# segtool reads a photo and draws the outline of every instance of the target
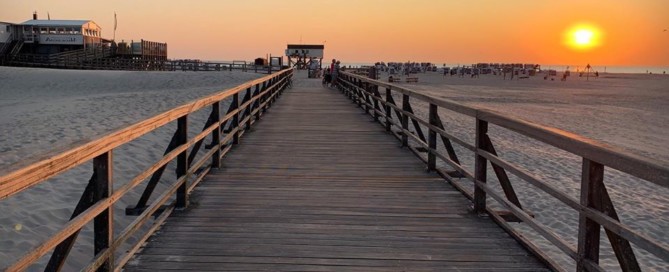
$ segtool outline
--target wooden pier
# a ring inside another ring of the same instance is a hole
[[[641,271],[634,251],[644,250],[669,263],[669,246],[620,220],[603,180],[605,167],[614,169],[665,188],[669,187],[669,167],[662,163],[628,153],[571,133],[427,95],[403,87],[344,72],[340,75],[337,88],[322,87],[319,81],[286,69],[183,105],[48,158],[20,163],[0,174],[0,201],[74,168],[92,162],[92,175],[69,221],[54,234],[8,266],[7,271],[23,271],[51,252],[45,271],[61,271],[82,227],[94,223],[92,257],[83,271],[229,270],[234,271],[517,271],[572,270],[561,265],[508,222],[522,222],[574,260],[576,271],[603,271],[599,259],[603,229],[622,271]],[[572,197],[514,162],[499,156],[488,130],[489,123],[555,147],[582,158],[580,200]],[[508,176],[512,174],[573,209],[579,216],[577,247],[538,220],[523,206]],[[114,149],[172,122],[177,129],[159,160],[131,179],[114,186]],[[475,120],[475,143],[451,135],[440,118],[440,110],[468,116]],[[140,188],[145,188],[136,205],[127,208],[125,215],[112,212],[119,199]],[[198,135],[189,135],[189,115],[209,109],[209,117]],[[120,232],[113,229],[118,216],[131,216],[135,219]],[[176,162],[175,179],[162,178],[168,163]],[[427,107],[427,117],[412,109],[412,101],[414,106]],[[471,154],[475,163],[461,164],[459,159]],[[167,182],[167,189],[154,192],[157,182]],[[500,191],[489,186],[493,182],[500,184]],[[454,144],[469,152],[455,151]],[[496,201],[495,210],[487,203]]]
[[[372,118],[355,109],[354,105],[337,90],[322,87],[319,80],[300,80],[290,93],[281,99],[226,158],[221,169],[212,171],[191,194],[192,208],[173,213],[161,230],[126,267],[126,271],[184,270],[317,271],[445,271],[453,270],[541,271],[547,269],[488,218],[481,218],[470,211],[467,199],[435,173],[428,173],[423,163],[407,149],[402,149],[397,141],[380,126],[371,125]]]

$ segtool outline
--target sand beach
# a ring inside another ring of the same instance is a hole
[[[595,78],[572,76],[565,81],[545,79],[541,75],[524,79],[504,80],[502,76],[482,75],[478,78],[449,76],[429,72],[416,74],[420,81],[416,83],[401,82],[396,84],[424,93],[477,107],[489,109],[528,121],[561,129],[584,136],[633,154],[649,158],[665,166],[669,164],[669,75],[647,74],[619,74],[607,73]],[[520,165],[531,173],[555,186],[575,199],[579,199],[581,161],[579,157],[497,126],[490,126],[490,134],[492,141],[501,157]],[[621,220],[650,237],[669,245],[669,190],[609,168],[605,172],[605,182]],[[537,219],[575,247],[577,243],[578,215],[572,209],[516,177],[510,174],[512,183],[524,207],[535,213]],[[475,119],[441,109],[440,114],[447,131],[474,144],[475,128]],[[574,267],[573,261],[528,227],[515,224],[543,248],[567,267]],[[669,264],[647,252],[637,249],[636,254],[643,268],[652,271],[665,271],[669,269]],[[614,271],[620,269],[606,238],[602,240],[601,264],[607,269]],[[467,169],[473,169],[474,157],[470,151],[455,145],[457,154]],[[427,105],[418,101],[412,101],[414,111],[427,121]],[[501,193],[499,185],[494,176],[489,174],[490,183]],[[387,81],[388,75],[381,73],[381,80]],[[473,184],[462,179],[472,189]],[[495,205],[494,201],[488,200],[489,204]],[[400,101],[401,97],[395,97],[395,101]]]
[[[31,69],[0,67],[0,136],[0,169],[6,169],[27,160],[42,157],[144,119],[189,101],[261,76],[260,74],[237,72],[144,72]],[[503,80],[500,76],[484,75],[478,78],[444,76],[439,73],[417,74],[419,83],[397,83],[427,94],[497,111],[540,124],[556,127],[585,136],[642,156],[652,158],[665,165],[669,162],[669,76],[634,74],[604,74],[590,79],[571,77],[566,82],[546,80],[539,76],[518,80]],[[83,190],[92,170],[85,164],[0,203],[0,210],[9,211],[0,215],[0,267],[6,266],[47,237],[66,222]],[[623,222],[664,243],[669,243],[669,190],[608,169],[605,180]],[[574,197],[579,198],[580,160],[575,156],[492,125],[491,130],[492,140],[501,156],[515,162]],[[575,245],[578,220],[577,214],[561,203],[512,176],[512,181],[523,205],[533,212],[538,220]],[[114,151],[116,186],[120,186],[162,155],[175,127],[166,126]],[[474,119],[441,110],[440,114],[447,130],[473,143]],[[91,226],[83,231],[68,260],[67,269],[80,268],[91,256]],[[516,224],[566,266],[573,265],[571,260],[526,227]],[[667,264],[648,253],[636,250],[643,268],[660,271],[669,269]],[[120,201],[114,208],[117,215],[123,214],[125,206],[133,205],[141,189]],[[617,264],[611,250],[602,249],[602,266],[615,270]],[[469,151],[456,147],[462,163],[472,169],[473,157]],[[191,134],[200,129],[206,117],[203,113],[192,117]],[[115,229],[120,232],[133,217],[118,216]],[[417,115],[426,116],[426,106],[415,100],[413,106]],[[170,165],[163,180],[173,180],[174,168]],[[161,182],[158,191],[167,187]],[[44,257],[39,264],[47,262]]]
[[[239,72],[143,72],[37,69],[0,67],[0,172],[4,174],[10,168],[48,156],[148,118],[193,100],[262,76],[262,74]],[[69,218],[86,185],[92,171],[89,163],[74,169],[1,202],[0,209],[0,267],[6,267],[62,226]],[[118,188],[158,159],[167,145],[176,126],[169,125],[115,150],[114,186]],[[68,259],[66,270],[78,269],[92,256],[92,225],[85,228]],[[144,187],[140,185],[138,189],[115,205],[115,214],[122,215],[126,207],[135,204]],[[190,133],[195,134],[204,124],[207,113],[198,112],[192,116]],[[117,235],[132,221],[133,217],[118,216],[115,228]],[[165,182],[174,180],[174,168],[170,166],[163,178]],[[48,259],[42,258],[38,264],[44,265]],[[157,192],[166,187],[160,183]]]

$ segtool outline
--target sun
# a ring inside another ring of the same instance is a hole
[[[582,30],[577,30],[573,35],[574,43],[581,46],[586,46],[590,45],[593,41],[593,37],[594,35],[593,31],[592,31],[588,29],[580,29]]]
[[[565,44],[569,47],[576,50],[589,50],[597,47],[601,45],[601,31],[596,27],[592,25],[586,24],[578,24],[568,29],[565,33]]]

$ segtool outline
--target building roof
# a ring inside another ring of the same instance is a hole
[[[81,26],[90,22],[91,22],[95,23],[91,20],[28,20],[30,21],[23,22],[22,25],[30,25],[51,26]]]
[[[287,49],[324,49],[324,45],[306,45],[302,44],[298,45],[292,44],[288,44],[287,47]]]

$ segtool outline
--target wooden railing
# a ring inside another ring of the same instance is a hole
[[[238,140],[267,110],[290,83],[293,75],[293,69],[286,69],[181,106],[49,158],[9,172],[0,177],[0,200],[7,198],[78,166],[92,161],[93,174],[69,222],[56,233],[5,270],[11,271],[24,270],[47,252],[54,250],[45,271],[56,271],[60,270],[81,229],[89,222],[94,222],[94,258],[84,271],[119,271],[149,237],[175,209],[185,208],[188,204],[188,195],[211,169],[220,167],[221,160]],[[173,121],[177,121],[177,129],[162,158],[139,174],[126,184],[114,190],[112,174],[114,166],[112,158],[113,150],[123,145]],[[151,179],[137,205],[126,212],[137,217],[120,235],[113,237],[114,216],[112,212],[114,203],[148,178]],[[176,182],[152,202],[148,203],[149,197],[168,163],[176,159]],[[211,106],[211,112],[203,130],[192,138],[188,140],[188,115]],[[146,233],[120,258],[116,258],[115,252],[152,217],[158,216]],[[210,135],[212,139],[210,150],[198,160],[194,160],[205,139]],[[221,116],[220,109],[222,101],[230,98],[231,102],[226,114]],[[165,205],[175,194],[177,200]]]
[[[99,48],[95,49],[84,49],[53,54],[19,54],[11,58],[10,65],[21,66],[78,69],[121,70],[155,71],[153,70],[166,71],[238,71],[270,74],[282,70],[281,65],[258,65],[239,62],[209,62],[178,60],[160,60],[136,58],[125,58],[119,55],[114,55],[110,48]]]
[[[496,112],[463,105],[457,102],[434,97],[392,84],[382,82],[344,71],[339,78],[338,87],[350,98],[399,139],[403,146],[407,146],[427,164],[427,169],[436,171],[473,201],[474,211],[478,213],[487,213],[501,226],[522,244],[555,270],[564,270],[561,266],[545,254],[539,247],[508,224],[508,220],[522,221],[577,262],[577,271],[603,271],[599,263],[600,239],[600,225],[604,228],[622,271],[641,271],[630,243],[655,255],[664,261],[669,263],[669,247],[620,222],[603,180],[605,167],[609,167],[669,189],[669,168],[650,159],[634,155],[572,133],[510,117]],[[493,124],[525,136],[553,146],[582,158],[580,201],[575,199],[517,164],[499,157],[488,134],[488,124]],[[523,208],[509,179],[507,171],[524,180],[573,209],[579,214],[578,243],[577,249],[534,218],[530,211]],[[468,143],[445,130],[439,114],[439,108],[474,118],[476,122],[474,143]],[[474,172],[469,171],[461,164],[453,146],[453,142],[472,152],[474,157]],[[427,120],[422,119],[413,112],[411,98],[429,104]],[[490,162],[504,195],[494,191],[487,181],[488,161]],[[499,213],[486,205],[487,195],[509,210],[510,214]],[[474,183],[473,195],[461,182],[459,178],[466,178]],[[455,170],[450,172],[436,166],[437,157]],[[446,154],[437,149],[438,135],[443,144]],[[393,95],[402,96],[401,106],[395,103]],[[423,132],[423,128],[428,129],[427,138]],[[409,146],[410,140],[419,146]],[[413,133],[410,129],[409,120],[413,125]],[[425,159],[420,153],[427,153]]]
[[[245,62],[234,61],[230,62],[208,62],[177,60],[169,60],[165,62],[165,69],[173,71],[230,71],[237,70],[245,72],[252,71],[256,73],[270,73],[282,69],[281,66],[263,65],[250,64]]]

